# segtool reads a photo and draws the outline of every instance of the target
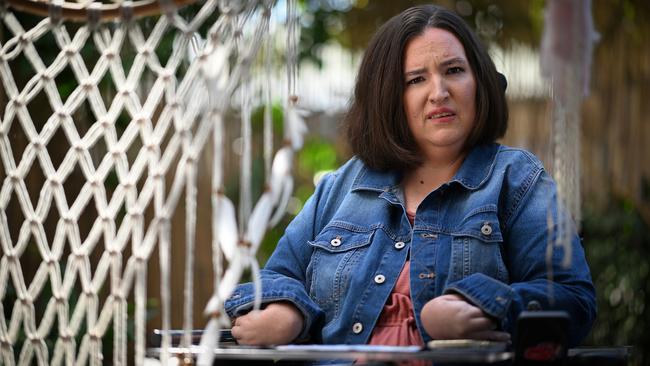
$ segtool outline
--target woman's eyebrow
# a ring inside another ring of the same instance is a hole
[[[426,73],[426,68],[419,68],[413,70],[407,71],[403,74],[406,76],[410,76],[419,75],[425,73]]]
[[[444,67],[452,65],[463,65],[467,63],[467,62],[464,58],[460,57],[455,57],[444,61],[439,65],[443,67]]]
[[[454,57],[449,59],[448,59],[440,63],[439,67],[447,67],[453,65],[463,65],[467,64],[467,62],[465,58],[461,57]],[[412,70],[406,71],[404,74],[405,77],[419,75],[423,74],[427,72],[427,69],[423,67]]]

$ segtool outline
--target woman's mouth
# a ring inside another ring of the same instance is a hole
[[[426,118],[429,119],[437,119],[452,116],[454,115],[454,113],[448,112],[444,112],[442,113],[431,114]]]
[[[434,110],[429,113],[426,115],[426,119],[438,122],[447,122],[453,119],[456,115],[453,111],[447,108],[440,108],[435,110]]]

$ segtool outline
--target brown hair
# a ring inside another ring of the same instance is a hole
[[[409,128],[403,105],[404,79],[403,60],[406,44],[413,38],[422,34],[426,28],[440,28],[453,33],[463,46],[476,81],[476,123],[464,146],[466,151],[477,145],[491,143],[503,136],[507,128],[508,110],[505,98],[505,78],[497,72],[493,62],[477,37],[460,17],[449,10],[433,5],[411,7],[387,21],[373,36],[363,57],[356,81],[353,100],[344,121],[347,126],[348,141],[353,152],[371,168],[381,170],[393,169],[404,170],[415,168],[422,163],[422,157]]]

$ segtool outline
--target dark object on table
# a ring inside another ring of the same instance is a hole
[[[524,311],[520,315],[517,321],[517,326],[514,339],[515,355],[515,365],[520,366],[562,366],[566,365],[568,344],[567,333],[569,321],[568,313],[561,311]]]

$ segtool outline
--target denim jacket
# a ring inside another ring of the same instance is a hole
[[[571,266],[562,268],[563,251],[556,249],[552,255],[552,283],[548,279],[549,274],[545,258],[549,239],[548,217],[557,218],[556,185],[539,160],[529,152],[496,144],[478,146],[471,150],[453,179],[431,192],[418,207],[413,227],[407,219],[399,173],[374,171],[355,158],[322,179],[313,195],[288,227],[262,272],[262,302],[290,301],[303,313],[305,326],[299,338],[329,344],[366,344],[406,260],[410,258],[410,288],[417,326],[425,342],[432,339],[422,328],[420,313],[426,302],[442,294],[457,293],[498,321],[501,329],[513,333],[517,316],[533,300],[539,302],[543,309],[562,309],[570,314],[569,343],[576,346],[588,333],[596,314],[595,293],[581,243],[576,233],[572,235]],[[225,304],[229,316],[237,317],[253,307],[253,285],[239,285]]]

